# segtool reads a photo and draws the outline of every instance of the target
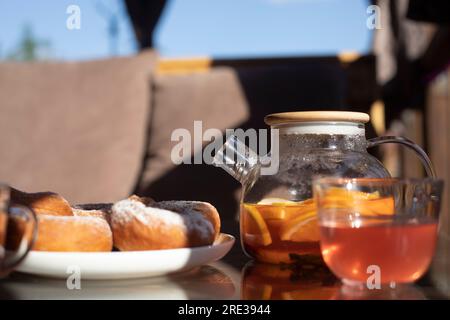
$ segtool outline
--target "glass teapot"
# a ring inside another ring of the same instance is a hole
[[[271,126],[271,151],[268,155],[260,157],[235,136],[230,136],[225,143],[216,153],[213,164],[224,169],[242,184],[243,188],[240,211],[240,234],[242,247],[245,253],[256,260],[272,263],[289,263],[310,257],[314,259],[320,256],[319,235],[311,185],[313,177],[326,176],[385,178],[391,176],[381,162],[367,152],[367,148],[373,147],[384,143],[399,143],[413,149],[422,161],[429,176],[435,175],[429,158],[419,146],[406,138],[389,136],[365,140],[365,125],[370,119],[368,114],[356,112],[314,111],[271,114],[265,117],[265,123]]]

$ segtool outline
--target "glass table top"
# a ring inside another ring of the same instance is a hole
[[[128,280],[82,280],[80,289],[69,289],[65,280],[37,277],[13,272],[8,278],[0,280],[0,299],[160,299],[164,300],[177,299],[280,299],[284,300],[329,299],[446,299],[450,298],[450,270],[448,258],[448,238],[446,243],[441,243],[432,265],[427,275],[417,283],[410,285],[385,286],[375,290],[345,286],[324,267],[311,268],[307,266],[286,266],[260,264],[252,261],[242,253],[239,244],[236,244],[230,253],[220,261],[205,265],[183,273],[160,277]]]

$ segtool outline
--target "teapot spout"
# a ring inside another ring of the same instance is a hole
[[[249,148],[234,135],[231,135],[220,149],[215,154],[212,164],[223,169],[243,185],[253,182],[259,174],[260,166],[258,155],[254,151]]]

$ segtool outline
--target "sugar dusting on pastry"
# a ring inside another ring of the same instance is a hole
[[[157,202],[151,198],[133,195],[127,199],[113,203],[98,203],[71,205],[64,197],[52,192],[45,192],[29,193],[11,188],[13,202],[31,207],[36,212],[38,220],[38,228],[37,237],[32,249],[43,251],[78,252],[107,252],[112,250],[113,246],[121,251],[154,250],[195,247],[211,245],[220,233],[220,217],[215,207],[206,202],[196,201],[167,201]]]
[[[106,220],[98,217],[82,216],[66,216],[38,215],[38,232],[36,241],[32,250],[45,251],[63,251],[77,252],[100,251],[111,251],[113,242],[112,237],[112,232]]]
[[[209,238],[212,233],[214,232],[212,224],[199,213],[193,210],[177,211],[173,211],[155,207],[148,207],[141,202],[134,199],[127,199],[118,202],[112,206],[112,213],[113,211],[112,219],[113,223],[125,224],[128,223],[133,219],[137,219],[142,223],[151,226],[169,227],[167,228],[176,227],[181,228],[186,232],[195,232],[202,238]]]
[[[131,221],[135,218],[141,222],[145,224],[153,224],[158,223],[166,225],[175,225],[180,227],[184,227],[185,225],[181,216],[180,215],[170,211],[151,207],[146,207],[143,203],[133,200],[128,199],[117,202],[113,205],[112,210],[113,214],[112,217],[112,221],[120,223],[127,223]]]
[[[100,230],[107,233],[111,234],[111,230],[106,220],[100,217],[90,216],[61,216],[43,215],[38,216],[38,221],[53,221],[61,225],[66,224],[71,225],[75,224],[82,225],[91,226]]]

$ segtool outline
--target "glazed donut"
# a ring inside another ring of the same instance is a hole
[[[73,214],[72,209],[68,201],[58,194],[51,192],[45,192],[29,193],[18,190],[11,187],[11,195],[10,195],[12,203],[23,205],[33,209],[34,212],[39,215],[40,214],[60,216],[72,216]]]
[[[112,233],[108,223],[105,219],[93,216],[62,216],[38,215],[38,231],[36,241],[32,250],[41,251],[53,251],[90,252],[111,251],[113,243],[112,238]]]
[[[207,214],[203,212],[194,210],[194,206],[187,205],[190,202],[182,202],[186,205],[184,210],[179,211],[164,209],[165,206],[169,207],[169,204],[160,203],[154,204],[155,207],[148,206],[137,199],[132,198],[117,202],[112,206],[111,221],[111,226],[113,233],[114,243],[114,247],[122,251],[149,250],[167,249],[189,247],[203,246],[212,244],[217,235],[216,225],[212,222],[219,218],[217,212],[213,206],[213,210]],[[207,217],[217,215],[213,220]],[[161,208],[156,207],[158,204]],[[174,208],[176,204],[172,204]]]

